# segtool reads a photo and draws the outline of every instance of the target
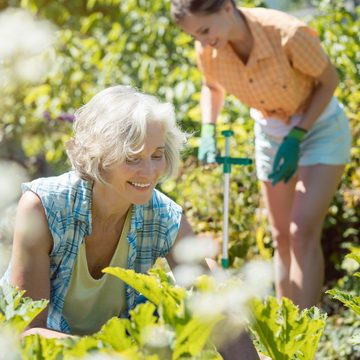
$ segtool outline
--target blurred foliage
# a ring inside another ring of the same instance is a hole
[[[340,309],[336,316],[328,317],[327,323],[321,340],[317,352],[315,359],[322,360],[358,360],[360,357],[360,346],[355,344],[354,338],[359,335],[360,321],[359,317],[355,315],[355,313],[349,310]]]
[[[331,297],[344,303],[347,308],[338,306],[334,315],[328,318],[327,325],[319,348],[317,352],[317,359],[324,359],[354,360],[360,358],[360,305],[360,283],[359,279],[360,275],[360,247],[350,247],[351,253],[347,255],[341,265],[346,275],[337,281],[335,287],[327,292]],[[328,297],[325,302],[329,302]]]
[[[341,301],[347,307],[353,310],[356,314],[360,316],[360,299],[359,292],[354,291],[353,293],[346,291],[344,291],[338,288],[335,288],[327,291],[327,293],[331,295],[334,299]],[[351,253],[346,256],[346,259],[352,259],[357,263],[357,267],[360,267],[360,248],[354,248]],[[357,282],[359,282],[360,272],[353,273],[356,278]],[[359,283],[357,287],[359,288]],[[360,341],[359,344],[360,346]]]
[[[318,31],[324,47],[337,68],[341,81],[336,94],[345,107],[346,112],[350,120],[353,136],[352,161],[347,165],[341,186],[334,199],[328,213],[323,234],[323,244],[327,260],[326,276],[328,280],[337,278],[342,272],[340,266],[347,250],[351,244],[359,244],[360,216],[360,43],[359,39],[360,27],[360,5],[355,9],[354,14],[345,9],[345,1],[325,1],[316,1],[320,11],[320,15],[313,19],[310,24]]]
[[[69,166],[64,150],[64,142],[69,138],[71,131],[70,119],[68,115],[87,101],[102,88],[120,83],[132,85],[173,103],[184,127],[192,129],[196,127],[192,122],[196,115],[191,115],[198,101],[198,90],[200,83],[200,76],[193,64],[194,52],[190,37],[182,33],[171,21],[169,15],[169,3],[134,0],[125,1],[112,0],[58,2],[31,0],[22,0],[21,6],[29,9],[40,17],[45,17],[58,26],[57,41],[52,69],[47,78],[37,86],[28,85],[8,87],[2,97],[0,107],[3,114],[2,121],[1,141],[4,149],[8,148],[3,156],[11,156],[28,167],[35,176],[44,172],[44,162],[51,165],[50,172],[60,172]],[[22,149],[15,153],[12,148]]]

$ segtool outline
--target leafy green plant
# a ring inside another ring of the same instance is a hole
[[[162,270],[152,270],[151,273],[154,277],[142,274],[138,274],[130,270],[126,270],[119,268],[105,268],[104,272],[112,274],[116,276],[131,286],[146,297],[154,305],[148,304],[146,309],[144,306],[139,307],[132,311],[131,315],[135,325],[129,332],[134,336],[141,345],[145,345],[139,340],[143,337],[142,330],[148,326],[153,326],[156,324],[170,326],[174,331],[174,342],[172,348],[172,359],[180,359],[187,356],[199,356],[207,344],[208,340],[213,328],[223,317],[215,313],[212,318],[197,318],[196,314],[191,315],[186,308],[185,304],[186,294],[185,289],[171,286],[172,281],[169,277],[165,276]],[[155,305],[157,306],[159,315],[159,320],[154,317]]]
[[[139,305],[131,311],[129,319],[112,318],[103,326],[99,332],[91,336],[78,337],[65,339],[49,339],[36,335],[27,336],[22,341],[22,353],[24,358],[49,360],[81,358],[90,354],[103,354],[121,356],[122,359],[137,360],[195,359],[221,360],[221,356],[210,342],[209,338],[213,328],[223,317],[216,313],[211,319],[200,318],[186,310],[186,300],[188,295],[185,289],[173,286],[171,278],[166,275],[163,270],[152,270],[150,275],[138,274],[131,270],[126,270],[119,268],[106,268],[105,272],[115,275],[145,295],[150,301]],[[28,319],[34,315],[33,308],[37,303],[31,304],[31,300],[27,300],[27,309],[18,313]],[[21,293],[17,294],[15,289],[10,298],[7,294],[8,303],[12,299],[16,302]]]
[[[269,297],[265,302],[254,300],[252,304],[254,319],[251,329],[255,336],[259,345],[259,350],[274,359],[279,360],[285,360],[300,359],[309,360],[314,358],[318,345],[326,323],[326,314],[322,313],[315,307],[299,312],[298,307],[293,304],[288,298],[282,298],[281,303],[273,297]]]
[[[130,318],[112,318],[96,333],[90,336],[77,337],[62,339],[50,339],[35,335],[27,336],[22,340],[21,351],[23,358],[30,359],[56,360],[80,358],[93,354],[121,357],[121,359],[138,360],[196,359],[219,360],[223,357],[214,348],[212,334],[216,326],[220,325],[223,333],[226,328],[230,333],[234,328],[227,328],[226,319],[229,314],[233,317],[237,310],[244,323],[241,329],[248,321],[248,315],[243,303],[250,304],[253,319],[251,325],[259,350],[277,360],[286,359],[313,359],[325,324],[326,315],[320,313],[316,307],[300,312],[290,300],[285,298],[280,302],[270,296],[265,302],[254,298],[245,279],[235,272],[219,282],[214,278],[204,275],[198,278],[193,289],[187,290],[173,285],[172,279],[161,269],[152,269],[149,275],[138,274],[133,271],[119,268],[106,268],[104,272],[114,275],[146,296],[149,301],[138,305],[130,312]],[[35,302],[23,297],[23,293],[13,288],[4,287],[0,296],[0,303],[7,320],[2,320],[20,331],[46,306],[47,301]],[[232,299],[228,314],[222,310],[230,306],[224,302],[225,307],[219,307],[218,300],[224,301],[227,297]],[[194,308],[194,300],[199,300],[199,295],[202,301]],[[233,291],[238,286],[238,298]],[[203,312],[207,306],[212,309]]]
[[[359,60],[360,44],[357,39],[360,29],[360,6],[355,7],[353,11],[349,11],[346,0],[333,1],[325,0],[316,0],[315,3],[319,10],[316,16],[311,19],[310,25],[318,31],[323,45],[331,60],[336,67],[340,78],[340,83],[335,94],[344,105],[345,112],[349,118],[353,137],[353,146],[351,152],[351,162],[347,164],[341,185],[328,212],[323,233],[323,245],[327,259],[326,270],[328,281],[341,276],[343,272],[339,267],[347,251],[346,249],[353,243],[359,243],[360,215],[360,107],[360,64]]]
[[[354,311],[359,318],[360,312],[360,298],[359,294],[349,293],[351,292],[341,290],[337,288],[332,289],[326,292],[331,295],[334,299],[338,300],[344,304],[345,306]],[[355,261],[358,265],[359,268],[360,264],[360,248],[352,248],[351,253],[346,256],[347,259],[351,259]],[[352,335],[352,345],[360,345],[360,332],[358,332]],[[353,274],[355,278],[360,278],[360,272],[357,271]]]
[[[21,333],[41,311],[46,307],[48,302],[46,300],[34,301],[28,297],[24,297],[25,291],[21,291],[10,285],[5,284],[0,287],[0,325],[5,323]]]
[[[340,301],[346,306],[353,310],[356,314],[360,315],[360,297],[359,295],[355,295],[338,289],[332,289],[327,291],[328,294],[332,295],[333,298],[338,300]],[[351,259],[352,259],[357,262],[360,267],[360,248],[352,248],[352,252],[350,254],[346,255],[346,258]],[[360,277],[360,272],[358,271],[354,273],[354,277]]]

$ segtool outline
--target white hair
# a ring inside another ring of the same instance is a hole
[[[156,97],[142,93],[128,86],[117,85],[103,90],[93,97],[90,101],[75,112],[74,135],[67,144],[67,152],[74,169],[84,180],[95,180],[106,183],[102,175],[104,170],[108,169],[117,163],[123,163],[129,158],[143,149],[147,126],[153,122],[161,123],[165,131],[165,155],[166,165],[164,173],[161,179],[163,180],[176,174],[180,158],[180,152],[186,140],[186,136],[176,124],[174,109],[170,103],[161,103]]]

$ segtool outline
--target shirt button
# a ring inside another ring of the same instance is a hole
[[[249,78],[249,82],[252,83],[253,83],[253,78]]]
[[[283,87],[282,85],[283,89],[287,89],[287,85],[283,85]]]
[[[260,100],[261,105],[262,104],[265,104],[265,101],[264,100]]]

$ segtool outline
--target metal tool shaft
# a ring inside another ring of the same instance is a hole
[[[224,205],[223,222],[223,228],[222,251],[222,255],[221,264],[224,269],[229,267],[228,245],[229,239],[229,204],[230,182],[231,165],[247,165],[252,164],[252,160],[247,158],[230,158],[230,138],[233,134],[233,131],[229,130],[221,132],[225,137],[225,156],[216,158],[217,162],[223,164],[224,176],[224,200],[223,207]]]

